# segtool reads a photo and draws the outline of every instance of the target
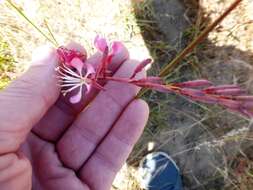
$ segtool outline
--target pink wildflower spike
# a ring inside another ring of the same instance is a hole
[[[135,77],[137,73],[141,72],[147,65],[151,64],[152,60],[153,59],[146,59],[142,61],[135,69],[131,77],[129,78],[131,79]]]
[[[187,87],[187,88],[194,87],[201,87],[208,86],[212,85],[212,82],[209,81],[204,79],[200,79],[198,80],[189,81],[185,82],[177,83],[173,84],[173,86],[182,87],[182,88]]]
[[[129,78],[122,78],[109,75],[108,65],[112,61],[113,56],[121,52],[124,46],[120,41],[116,41],[109,45],[104,37],[97,36],[94,41],[95,46],[97,50],[103,53],[101,62],[97,69],[93,68],[93,66],[85,62],[86,56],[79,52],[62,47],[58,48],[57,51],[61,64],[57,69],[60,74],[59,78],[61,83],[63,95],[74,90],[78,90],[75,95],[70,97],[70,102],[74,104],[79,102],[82,98],[83,87],[85,86],[87,94],[90,90],[92,86],[100,90],[107,90],[98,83],[101,82],[113,81],[131,84],[141,87],[148,88],[167,93],[174,93],[182,95],[193,100],[210,104],[217,104],[223,106],[231,111],[235,111],[253,119],[253,96],[242,95],[246,92],[237,85],[225,85],[211,86],[213,85],[210,81],[203,79],[196,80],[172,84],[165,84],[162,79],[163,78],[152,76],[139,79],[135,79],[136,75],[143,70],[143,68],[152,62],[149,58],[141,62],[135,69],[131,77]]]

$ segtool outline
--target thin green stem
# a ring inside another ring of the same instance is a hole
[[[160,77],[164,77],[170,73],[178,63],[184,59],[189,53],[193,51],[196,46],[201,43],[216,26],[221,23],[224,18],[232,11],[237,7],[242,0],[235,0],[223,14],[222,14],[211,24],[198,35],[184,50],[180,53],[168,64],[163,68],[159,74]],[[138,93],[137,97],[141,97],[142,96],[146,93],[148,89],[144,88]]]
[[[58,48],[59,44],[56,39],[54,35],[53,34],[53,33],[46,20],[45,18],[44,22],[47,29],[50,35],[54,41]]]
[[[57,43],[56,43],[52,40],[40,29],[21,11],[16,5],[11,2],[11,0],[6,0],[10,5],[12,7],[27,21],[41,34],[49,41],[55,46],[57,47]]]

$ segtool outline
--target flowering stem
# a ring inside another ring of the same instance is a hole
[[[78,89],[78,93],[70,97],[69,101],[74,104],[80,102],[82,98],[82,90],[85,85],[85,94],[89,93],[90,89],[93,87],[99,90],[106,90],[106,87],[100,86],[100,81],[103,84],[108,81],[113,81],[121,83],[131,84],[142,88],[146,88],[166,93],[174,93],[186,97],[191,100],[209,104],[216,104],[224,107],[231,111],[239,113],[249,118],[253,118],[253,96],[246,96],[246,92],[237,85],[222,85],[214,86],[212,82],[205,79],[199,79],[177,83],[165,84],[161,77],[149,76],[138,79],[131,77],[123,78],[125,77],[106,76],[108,72],[106,62],[109,56],[107,50],[104,51],[104,58],[96,70],[91,64],[85,62],[86,60],[86,55],[83,55],[76,51],[67,49],[63,47],[57,48],[57,50],[62,66],[56,67],[59,74],[59,80],[63,95],[65,95],[74,90]],[[150,61],[147,58],[138,65],[131,76],[135,76],[137,73],[141,72]]]
[[[26,20],[41,34],[56,47],[58,47],[58,46],[57,42],[56,42],[52,40],[38,27],[21,11],[16,5],[11,2],[11,0],[6,0],[10,5],[12,7]]]
[[[219,16],[216,20],[205,29],[201,32],[201,34],[196,37],[182,52],[178,55],[167,65],[163,68],[159,74],[160,77],[164,77],[169,74],[176,65],[185,58],[186,55],[193,51],[194,48],[205,39],[208,35],[224,18],[232,11],[237,7],[242,0],[235,0],[224,13]],[[148,89],[143,89],[138,93],[137,97],[141,97],[142,96],[146,93]]]

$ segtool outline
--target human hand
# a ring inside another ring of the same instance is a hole
[[[137,140],[141,134],[148,117],[148,107],[145,102],[134,98],[140,88],[133,85],[114,82],[108,82],[105,86],[107,90],[98,92],[95,88],[78,104],[69,104],[67,97],[60,96],[60,90],[57,84],[55,69],[58,61],[55,50],[42,50],[37,54],[30,69],[22,76],[0,93],[0,190],[25,190],[29,189],[42,190],[105,190],[110,189],[113,179],[127,158]],[[128,53],[125,49],[114,57],[110,68],[117,76],[126,77],[131,75],[138,62],[128,59]],[[92,64],[98,64],[101,56],[96,54],[87,61]],[[77,44],[70,44],[69,47],[81,51],[86,51]]]

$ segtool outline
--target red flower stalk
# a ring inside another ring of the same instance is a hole
[[[222,85],[214,86],[212,82],[202,79],[178,83],[166,84],[163,81],[161,77],[151,76],[139,79],[135,79],[136,75],[144,69],[148,65],[151,63],[152,59],[147,59],[141,62],[136,68],[130,78],[122,78],[109,76],[108,66],[111,62],[113,56],[117,54],[124,45],[120,42],[113,42],[110,46],[104,38],[97,36],[94,42],[95,46],[103,55],[101,62],[97,69],[96,69],[91,65],[86,62],[86,55],[80,53],[80,52],[68,49],[60,46],[57,51],[62,66],[58,67],[57,69],[60,74],[61,87],[67,88],[67,90],[63,90],[63,95],[79,87],[78,93],[70,98],[70,102],[77,103],[81,100],[82,94],[82,87],[85,86],[87,94],[92,86],[101,90],[106,90],[98,83],[102,81],[113,81],[132,84],[140,87],[147,88],[167,93],[175,93],[186,97],[192,100],[210,104],[215,104],[219,105],[248,117],[253,118],[253,96],[246,96],[245,91],[236,85]]]

